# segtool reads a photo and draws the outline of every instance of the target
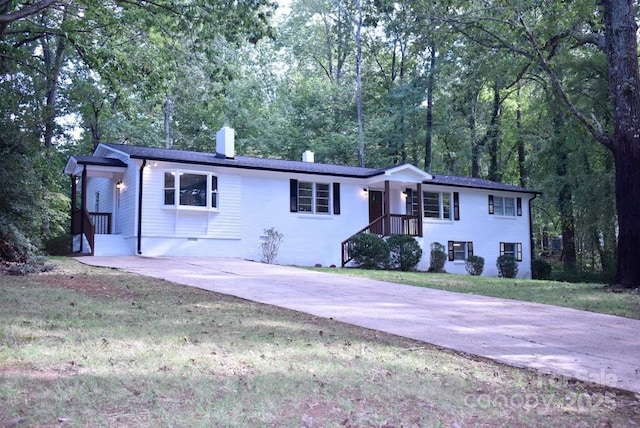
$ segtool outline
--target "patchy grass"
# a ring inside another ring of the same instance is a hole
[[[601,284],[585,283],[573,283],[524,279],[512,279],[478,276],[416,272],[409,272],[378,270],[370,270],[347,268],[342,269],[312,268],[323,272],[338,273],[358,277],[456,292],[466,293],[560,306],[600,313],[621,316],[634,319],[640,319],[640,293],[638,289],[621,292],[612,291]]]
[[[639,399],[630,394],[480,360],[407,339],[189,287],[112,270],[85,266],[71,259],[59,259],[56,271],[25,277],[0,276],[0,426],[39,427],[67,426],[142,427],[168,426],[183,427],[401,427],[535,427],[540,426],[601,427],[640,425]]]

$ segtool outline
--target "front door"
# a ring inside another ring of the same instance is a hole
[[[383,209],[384,205],[383,200],[383,191],[375,191],[369,190],[369,222],[372,223],[377,219],[381,218],[384,214]],[[371,232],[376,234],[383,235],[384,222],[381,220],[377,222],[371,226]]]

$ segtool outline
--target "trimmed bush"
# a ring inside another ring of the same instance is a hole
[[[534,259],[532,262],[532,279],[544,280],[548,280],[551,278],[552,266],[550,263],[545,260],[541,259]]]
[[[430,260],[428,272],[441,273],[445,273],[444,267],[447,257],[444,245],[437,242],[431,243]]]
[[[413,237],[406,235],[394,235],[387,239],[388,246],[389,244],[391,264],[392,268],[398,269],[402,271],[408,271],[415,270],[422,257],[423,252],[418,243]]]
[[[500,277],[507,278],[516,278],[518,271],[518,264],[515,259],[513,255],[502,255],[498,257],[496,264]]]
[[[472,255],[467,258],[465,262],[465,266],[466,270],[470,275],[475,276],[479,276],[483,273],[485,260],[482,256]]]
[[[351,238],[349,242],[350,248],[350,253],[358,267],[369,269],[376,269],[385,268],[389,264],[390,254],[389,246],[385,240],[374,234],[368,233],[361,233]]]
[[[261,261],[264,263],[270,264],[274,263],[278,253],[284,235],[272,227],[268,229],[264,229],[264,236],[261,237],[260,245],[261,257]]]

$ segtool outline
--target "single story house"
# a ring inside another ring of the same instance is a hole
[[[119,144],[100,144],[91,156],[70,156],[65,168],[72,180],[72,229],[74,251],[97,255],[237,257],[253,260],[261,260],[260,243],[267,229],[273,228],[284,235],[276,261],[280,264],[338,266],[351,264],[345,240],[362,231],[381,235],[408,234],[416,238],[425,252],[418,269],[428,269],[431,243],[441,242],[449,256],[444,269],[452,273],[466,273],[464,261],[471,253],[485,258],[484,275],[497,276],[496,259],[502,254],[513,254],[519,262],[519,276],[529,277],[531,273],[531,202],[538,192],[520,187],[473,178],[433,175],[409,164],[380,169],[315,163],[313,152],[304,152],[301,162],[240,156],[235,155],[234,130],[225,126],[216,135],[216,154]]]

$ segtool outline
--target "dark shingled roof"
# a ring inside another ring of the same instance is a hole
[[[436,184],[440,185],[462,187],[487,189],[492,190],[509,191],[539,194],[541,192],[513,185],[486,180],[478,178],[453,176],[437,175],[433,175],[433,180],[423,182],[426,184]]]
[[[227,167],[301,173],[308,173],[322,175],[329,175],[362,178],[366,178],[384,173],[384,170],[347,166],[296,161],[239,156],[229,159],[209,153],[137,146],[118,144],[102,144],[105,146],[126,153],[132,158],[193,164],[198,164]]]
[[[232,159],[221,157],[216,154],[170,149],[136,146],[124,144],[103,144],[103,146],[128,154],[131,158],[217,166],[226,167],[298,173],[305,173],[360,178],[367,178],[383,174],[386,169],[378,169],[308,162],[261,158],[241,156],[236,156]],[[533,190],[506,184],[475,178],[438,175],[434,175],[434,179],[422,183],[449,186],[478,188],[501,191],[509,191],[529,193],[541,193]],[[86,158],[77,155],[75,159]]]
[[[128,165],[119,159],[111,158],[97,157],[89,156],[73,155],[72,158],[75,159],[77,164],[82,165],[106,166],[113,167],[121,167],[126,168]]]

